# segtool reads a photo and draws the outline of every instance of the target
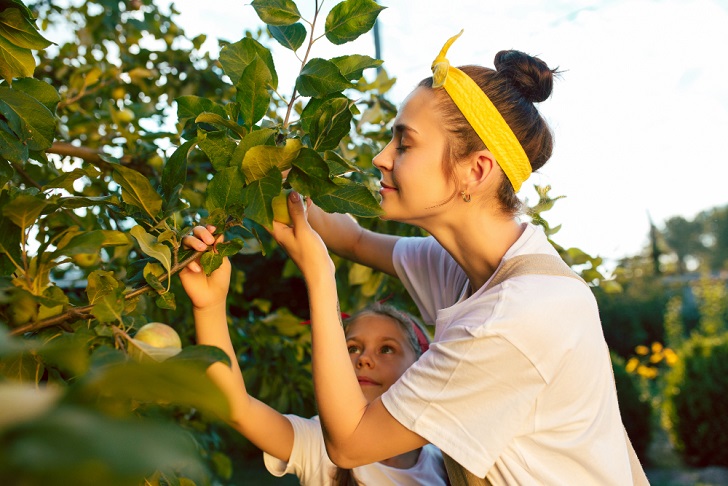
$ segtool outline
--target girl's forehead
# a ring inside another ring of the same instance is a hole
[[[372,313],[367,313],[359,316],[347,326],[346,337],[387,337],[397,339],[406,339],[404,331],[400,323],[393,318],[388,316]]]

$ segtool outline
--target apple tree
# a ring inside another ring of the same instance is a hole
[[[210,363],[227,359],[220,349],[195,345],[189,304],[175,274],[197,257],[209,273],[228,255],[235,266],[229,299],[231,332],[251,393],[283,411],[313,415],[310,351],[305,292],[296,271],[265,230],[272,225],[274,197],[292,187],[327,211],[350,213],[369,226],[393,224],[380,222],[371,159],[378,150],[395,108],[383,96],[394,82],[373,58],[355,53],[328,59],[315,56],[318,43],[346,44],[369,31],[383,8],[372,0],[343,0],[325,13],[317,0],[311,18],[303,18],[292,0],[254,0],[250,8],[266,26],[232,41],[222,40],[216,58],[201,50],[205,35],[189,38],[175,20],[175,6],[164,9],[151,0],[69,2],[63,9],[51,1],[0,0],[0,319],[0,482],[20,481],[24,484],[135,484],[222,483],[234,477],[230,449],[239,445],[222,423],[228,405],[204,373]],[[396,283],[345,262],[339,262],[344,310],[387,295],[402,295]],[[135,332],[150,321],[170,323],[182,337],[182,351],[156,351],[135,338]],[[181,239],[197,224],[211,224],[226,234],[225,242],[198,254],[181,247]],[[286,61],[298,70],[295,86],[283,95],[276,70]],[[271,43],[284,50],[274,60]]]

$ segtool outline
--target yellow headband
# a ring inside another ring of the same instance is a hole
[[[480,87],[464,72],[450,65],[445,56],[452,43],[463,33],[462,29],[459,34],[452,37],[447,41],[432,65],[433,79],[433,88],[444,87],[448,94],[486,146],[494,156],[517,193],[522,184],[531,175],[531,166],[528,158],[518,140],[500,113]]]

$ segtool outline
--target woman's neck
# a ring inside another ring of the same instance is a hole
[[[408,469],[414,467],[419,459],[421,448],[413,450],[391,458],[380,461],[381,464],[394,468],[399,469]]]
[[[513,218],[501,218],[488,215],[483,215],[477,218],[462,218],[454,224],[440,225],[436,228],[428,230],[463,269],[470,282],[469,294],[482,287],[493,274],[507,251],[518,239],[523,234],[524,226]]]

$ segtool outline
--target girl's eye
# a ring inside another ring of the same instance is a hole
[[[394,352],[394,348],[390,346],[384,346],[381,348],[381,352],[384,354],[390,354]]]
[[[358,347],[354,345],[350,345],[349,347],[348,345],[348,350],[349,354],[353,354],[358,352],[359,350],[359,348]]]

